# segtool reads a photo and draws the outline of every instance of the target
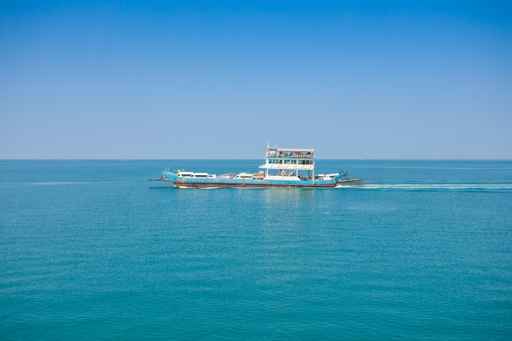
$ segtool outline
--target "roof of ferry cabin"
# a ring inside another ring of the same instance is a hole
[[[298,152],[314,152],[314,149],[312,148],[286,148],[274,147],[270,147],[266,149],[269,150],[281,151]]]

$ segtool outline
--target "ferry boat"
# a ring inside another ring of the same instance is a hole
[[[347,177],[346,172],[323,174],[315,174],[315,168],[314,149],[306,148],[279,148],[266,146],[265,163],[259,166],[260,171],[253,173],[234,173],[218,175],[204,172],[196,172],[180,170],[173,171],[169,170],[163,170],[160,180],[177,188],[255,188],[278,187],[319,188],[330,188],[360,184],[361,180]]]

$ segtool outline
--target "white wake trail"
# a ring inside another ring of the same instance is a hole
[[[512,190],[512,183],[488,184],[476,184],[472,183],[460,184],[416,184],[408,183],[406,184],[366,184],[354,186],[337,186],[337,188],[363,189],[368,190],[373,190],[371,189],[380,190]]]

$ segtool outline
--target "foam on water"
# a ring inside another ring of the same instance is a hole
[[[372,189],[381,190],[489,190],[501,190],[512,190],[512,184],[508,183],[492,184],[429,184],[425,183],[423,184],[405,183],[403,184],[367,184],[355,186],[338,186],[335,188],[349,188],[353,189],[374,190]]]
[[[73,180],[69,181],[42,181],[24,182],[20,183],[24,185],[35,186],[62,186],[83,185],[106,184],[111,184],[115,182],[120,182],[118,181],[76,181]],[[17,184],[16,182],[12,182],[11,184]]]
[[[50,186],[69,185],[74,185],[87,184],[90,182],[76,181],[44,181],[42,182],[32,182],[28,183],[31,185],[42,186]]]

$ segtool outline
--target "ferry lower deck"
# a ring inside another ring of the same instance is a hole
[[[197,183],[175,182],[174,185],[177,188],[185,189],[190,188],[195,188],[199,189],[204,188],[263,188],[333,188],[337,186],[337,183],[331,184],[287,184],[265,183],[201,183]]]
[[[274,179],[236,178],[214,177],[178,177],[172,172],[164,173],[161,180],[176,188],[262,188],[333,188],[339,186],[357,185],[361,180],[353,179],[341,180],[337,179],[297,180],[278,180]]]

